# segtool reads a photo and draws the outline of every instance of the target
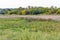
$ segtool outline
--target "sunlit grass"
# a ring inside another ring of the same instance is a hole
[[[48,21],[49,20],[45,21],[47,20],[44,21],[40,20],[42,21],[32,20],[24,19],[16,18],[14,19],[0,19],[0,40],[60,40],[60,21],[54,21],[50,20]]]

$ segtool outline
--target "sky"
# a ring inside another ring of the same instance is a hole
[[[24,7],[31,6],[35,6],[40,7],[38,6],[44,7],[48,7],[55,6],[53,7],[57,6],[55,7],[60,7],[60,0],[0,0],[0,8],[13,8]]]

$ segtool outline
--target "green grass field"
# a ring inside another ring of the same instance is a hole
[[[54,21],[50,20],[48,21],[49,20],[45,21],[47,20],[43,21],[42,20],[40,21],[35,20],[21,19],[17,18],[13,19],[1,19],[0,17],[0,40],[60,40],[60,21]]]

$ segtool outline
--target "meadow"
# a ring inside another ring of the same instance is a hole
[[[11,19],[13,18],[8,19],[10,18],[0,18],[0,40],[60,40],[60,21],[46,20],[35,20],[27,19],[15,18]]]

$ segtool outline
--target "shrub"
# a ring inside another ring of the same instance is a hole
[[[56,13],[59,14],[60,14],[60,9],[58,9]]]
[[[26,15],[27,13],[27,11],[26,10],[22,10],[22,15]]]
[[[7,14],[17,14],[17,10],[10,10],[12,11],[8,11]]]

